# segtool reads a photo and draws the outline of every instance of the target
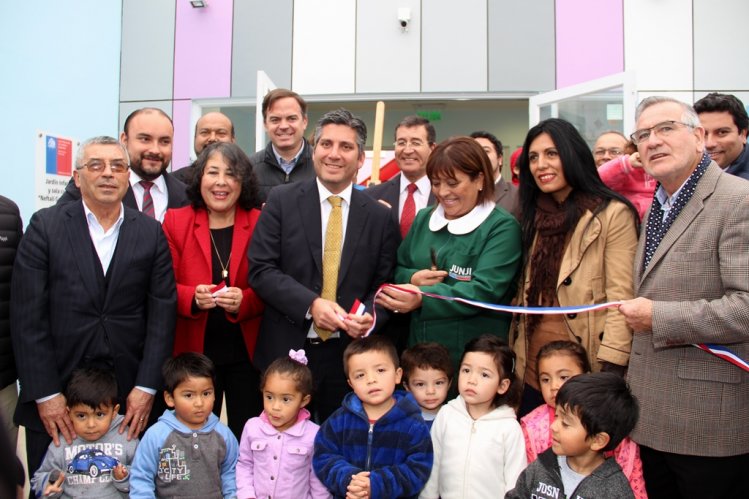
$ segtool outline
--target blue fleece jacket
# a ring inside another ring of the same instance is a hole
[[[421,416],[421,410],[411,395],[403,391],[395,391],[396,404],[388,412],[374,423],[370,423],[360,399],[352,392],[344,398],[343,406],[325,421],[316,436],[313,466],[318,477],[335,497],[344,497],[352,476],[362,471],[370,471],[371,499],[406,497],[417,497],[430,475],[433,461],[432,443],[429,431]]]
[[[147,430],[138,447],[131,467],[130,492],[130,499],[165,497],[199,497],[203,499],[236,498],[235,469],[238,457],[238,443],[235,437],[227,427],[221,423],[215,415],[211,414],[204,426],[198,430],[192,430],[175,418],[173,410],[166,410],[157,423]]]

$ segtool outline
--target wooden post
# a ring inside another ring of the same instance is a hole
[[[381,152],[383,136],[385,103],[384,101],[378,101],[376,107],[375,123],[373,139],[373,152],[370,181],[369,186],[380,184],[380,178],[379,178],[381,159]]]

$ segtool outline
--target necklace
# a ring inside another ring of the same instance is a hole
[[[222,269],[221,275],[224,280],[228,277],[228,266],[231,256],[231,251],[229,254],[226,265],[224,265],[223,261],[219,252],[212,233],[209,229],[209,233],[213,247],[215,251],[220,265]]]

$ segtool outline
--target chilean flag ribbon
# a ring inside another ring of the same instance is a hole
[[[526,307],[492,304],[463,298],[444,296],[426,292],[407,289],[391,284],[382,284],[375,294],[375,300],[386,286],[404,292],[413,294],[418,293],[431,298],[457,302],[476,307],[490,310],[508,313],[549,315],[554,314],[565,314],[589,312],[619,306],[622,302],[616,301],[590,305],[563,307]],[[733,364],[749,373],[749,363],[730,350],[720,345],[710,344],[693,344],[698,348]],[[367,331],[366,336],[372,332],[376,324],[376,311],[373,315],[374,320],[371,328]]]

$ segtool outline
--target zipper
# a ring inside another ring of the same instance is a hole
[[[371,455],[372,451],[373,435],[374,423],[370,423],[369,426],[367,441],[367,452],[364,471],[370,471],[371,463]]]

